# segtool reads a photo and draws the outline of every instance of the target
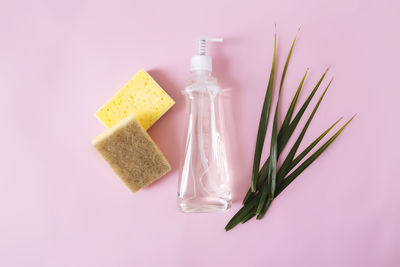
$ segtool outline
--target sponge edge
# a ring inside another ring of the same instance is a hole
[[[107,162],[114,171],[129,188],[132,192],[136,192],[142,188],[150,184],[164,175],[172,169],[167,160],[150,137],[145,130],[137,121],[133,115],[131,115],[116,124],[105,132],[97,137],[93,141],[93,145]]]

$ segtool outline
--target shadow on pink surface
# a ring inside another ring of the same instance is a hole
[[[166,175],[167,177],[172,176],[177,177],[179,169],[181,146],[182,148],[183,142],[181,136],[183,135],[183,131],[180,114],[185,105],[184,100],[180,93],[181,87],[177,82],[172,80],[173,75],[168,75],[167,70],[157,69],[151,69],[147,71],[157,82],[176,102],[174,106],[156,123],[149,129],[149,134],[153,139],[162,152],[171,164],[171,169],[170,173]],[[160,183],[163,183],[164,178],[161,178],[149,186],[149,188],[156,186]]]

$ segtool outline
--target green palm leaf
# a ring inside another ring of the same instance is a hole
[[[308,72],[308,69],[307,69],[294,96],[287,112],[281,127],[280,131],[278,135],[278,140],[280,140],[281,139],[283,134],[286,130],[289,125],[291,119],[297,102],[298,98],[304,83],[306,77]]]
[[[280,154],[290,138],[311,101],[323,80],[329,68],[327,68],[306,100],[298,112],[293,120],[288,126],[284,126],[286,121],[288,122],[292,116],[295,107],[297,102],[298,96],[301,90],[308,71],[304,75],[293,99],[290,106],[278,135],[278,156]],[[257,186],[263,186],[268,176],[269,170],[269,166],[270,156],[265,162],[261,169],[259,173]],[[251,187],[247,193],[242,203],[245,204],[246,202],[254,192]],[[266,196],[264,196],[264,201],[266,200]]]
[[[278,137],[278,149],[279,153],[282,152],[285,146],[289,140],[297,126],[304,113],[311,101],[317,91],[325,76],[329,68],[328,68],[321,77],[312,91],[298,112],[293,120],[289,125],[289,126],[279,132],[283,133],[279,139],[279,134]],[[267,178],[268,172],[265,170],[268,170],[269,166],[269,164],[268,160],[263,164],[268,166],[263,167],[265,171],[261,173],[259,180],[260,178],[260,184],[263,184],[266,178]]]
[[[317,138],[305,149],[294,159],[287,165],[289,165],[284,172],[282,168],[283,164],[277,174],[279,178],[279,179],[284,177],[285,176],[302,160],[322,139],[328,132],[343,118],[340,118],[335,122],[324,132]]]
[[[297,101],[305,80],[306,76],[308,72],[308,68],[303,77],[293,98],[280,130],[279,129],[278,139],[279,141],[279,136],[281,136],[282,131],[284,131],[287,127],[288,126],[295,108]],[[267,176],[268,172],[269,164],[269,156],[268,158],[262,167],[258,174],[258,181],[256,188],[258,188],[264,181],[263,179]],[[289,54],[286,61],[283,73],[280,84],[280,91],[281,91],[289,62],[295,42],[297,38],[297,35],[294,40],[290,49]],[[250,197],[254,194],[251,187],[250,187],[243,201],[244,205]],[[278,151],[278,156],[281,152],[282,151]],[[262,177],[261,181],[259,178]]]
[[[261,194],[261,198],[257,210],[257,219],[259,220],[263,218],[274,198],[276,186],[276,184],[280,185],[280,183],[283,178],[281,173],[285,174],[289,164],[292,160],[308,128],[316,112],[332,81],[331,80],[324,91],[320,98],[309,117],[303,129],[295,143],[290,151],[287,156],[283,164],[279,170],[278,174],[271,178],[276,179],[273,189],[272,187],[267,190],[267,186],[265,186]],[[266,194],[268,194],[268,200],[264,202]]]
[[[271,140],[269,161],[268,174],[268,178],[269,178],[265,184],[265,188],[262,193],[260,201],[257,208],[257,214],[259,214],[264,206],[265,201],[270,202],[273,200],[276,186],[276,172],[278,156],[278,114],[280,102],[280,98],[283,85],[286,75],[293,49],[296,40],[296,36],[293,41],[289,52],[286,60],[282,75],[279,89],[278,98],[275,110],[272,132]]]
[[[294,171],[286,178],[284,179],[283,180],[280,186],[277,191],[276,195],[278,195],[296,178],[312,163],[317,159],[319,155],[321,155],[323,151],[325,151],[328,146],[335,140],[348,124],[353,120],[356,115],[354,115],[351,119],[338,130],[335,134],[314,153],[306,160]]]
[[[323,133],[317,138],[305,149],[291,162],[287,171],[288,172],[289,172],[308,154],[331,129],[341,120],[342,120],[343,117],[342,117],[339,119],[333,124]]]
[[[328,67],[323,74],[310,94],[300,109],[297,113],[295,117],[284,132],[282,132],[282,135],[279,143],[280,147],[278,149],[281,151],[287,143],[297,126],[300,120],[308,106],[323,80],[327,73],[329,69],[329,67]]]
[[[228,223],[225,228],[226,231],[228,231],[234,227],[238,224],[244,219],[246,219],[246,218],[251,211],[251,210],[255,208],[258,202],[258,200],[257,198],[253,198],[249,203],[241,208],[232,218]]]
[[[258,202],[259,194],[251,197],[245,205],[239,211],[235,216],[231,219],[227,226],[229,225],[227,231],[231,229],[239,223],[243,223],[247,221],[256,215],[255,210],[256,205]],[[294,166],[306,155],[324,137],[329,133],[329,131],[343,118],[341,118],[334,123],[317,138],[300,154],[293,161],[293,163],[298,162]],[[312,162],[307,165],[303,165],[307,162],[303,162],[302,170],[300,169],[296,170],[298,174],[294,178],[294,172],[283,181],[275,194],[275,198],[300,174],[305,168],[309,166]],[[350,122],[354,117],[354,115],[350,120],[333,135],[321,148],[325,148],[320,152],[316,152],[311,156],[314,158],[313,161],[336,139],[343,130]],[[265,213],[263,209],[259,216],[260,220]],[[287,171],[288,173],[293,168],[291,164]]]
[[[284,162],[280,168],[279,172],[280,174],[277,179],[278,181],[278,185],[280,182],[282,178],[283,180],[282,174],[285,174],[297,151],[311,122],[327,91],[332,81],[333,80],[331,80],[324,91],[314,108],[307,121],[296,141],[294,145],[293,145]]]
[[[225,228],[228,231],[240,223],[245,223],[256,215],[258,220],[263,218],[272,202],[283,190],[324,152],[327,148],[340,134],[349,123],[353,120],[354,116],[348,121],[327,141],[292,172],[291,172],[308,154],[331,130],[341,119],[338,120],[334,123],[320,135],[296,157],[295,156],[308,128],[320,105],[332,81],[331,80],[322,94],[314,108],[296,141],[290,150],[281,167],[277,169],[277,162],[282,151],[293,134],[304,113],[328,72],[329,68],[327,68],[295,116],[292,121],[293,114],[301,90],[308,72],[308,69],[303,77],[290,105],[280,129],[278,131],[278,116],[280,101],[280,97],[294,45],[296,41],[295,38],[290,49],[281,77],[277,102],[275,110],[271,138],[270,155],[259,171],[260,161],[269,119],[274,81],[276,54],[276,31],[274,37],[274,51],[271,71],[260,120],[257,137],[252,173],[251,185],[243,201],[243,207],[234,215]]]
[[[274,42],[274,49],[272,65],[270,73],[269,80],[265,97],[261,115],[258,130],[254,159],[253,163],[252,178],[252,185],[251,187],[253,192],[256,190],[260,161],[268,124],[270,114],[270,110],[272,98],[272,94],[274,82],[275,69],[276,51],[276,33],[275,31]]]

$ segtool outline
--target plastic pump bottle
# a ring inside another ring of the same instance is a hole
[[[216,79],[211,76],[212,66],[212,60],[210,56],[205,55],[206,46],[206,42],[222,42],[221,38],[199,38],[198,55],[191,57],[191,71],[192,75],[188,82],[187,87],[182,91],[186,98],[186,105],[187,109],[186,120],[185,150],[181,163],[178,191],[178,206],[181,211],[186,212],[206,212],[221,211],[229,209],[231,205],[231,188],[224,142],[221,133],[221,124],[219,112],[219,95],[221,91]]]

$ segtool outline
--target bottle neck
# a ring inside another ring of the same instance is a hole
[[[207,77],[211,77],[211,71],[207,70],[195,70],[191,71],[192,75],[196,77],[201,77],[201,76],[205,77],[203,76]]]

